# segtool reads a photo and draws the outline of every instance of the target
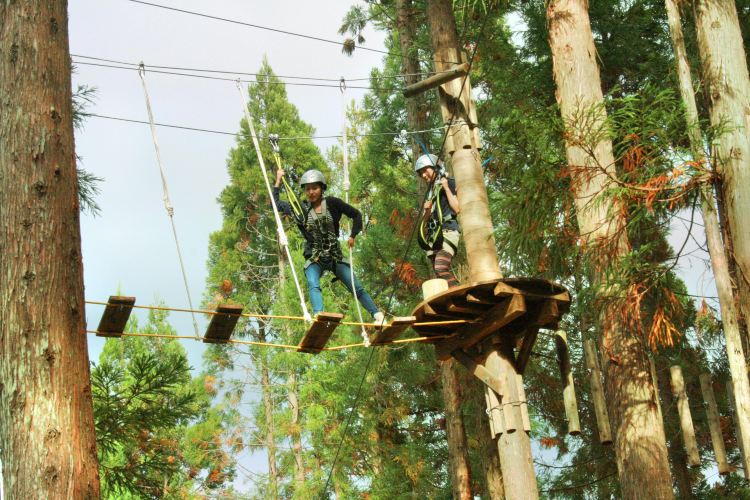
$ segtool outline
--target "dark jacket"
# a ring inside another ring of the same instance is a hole
[[[327,208],[333,220],[334,228],[337,235],[340,231],[340,220],[342,215],[346,215],[353,221],[351,237],[356,237],[362,230],[362,216],[360,211],[339,198],[331,196],[325,196]],[[312,238],[307,232],[304,227],[304,222],[309,212],[312,208],[309,202],[305,200],[300,203],[303,211],[303,220],[294,220],[307,241],[304,250],[304,258],[309,258],[312,254]],[[294,214],[290,204],[279,199],[280,188],[274,186],[273,191],[274,199],[279,210],[282,214],[290,216],[294,219]]]

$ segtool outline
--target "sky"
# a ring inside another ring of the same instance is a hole
[[[222,70],[251,73],[258,70],[265,56],[277,75],[339,79],[365,78],[380,61],[382,54],[360,50],[351,58],[342,54],[339,46],[163,9],[126,0],[70,0],[69,7],[70,48],[74,61],[101,63],[83,56],[138,63],[144,61],[151,105],[156,122],[236,133],[243,111],[235,82],[190,78],[148,72],[149,65]],[[189,307],[171,227],[164,205],[160,176],[149,126],[91,117],[76,135],[76,149],[86,170],[104,179],[97,200],[102,212],[97,217],[84,213],[81,223],[86,300],[103,301],[115,294],[135,296],[138,304],[150,304],[160,300],[172,307]],[[221,214],[216,199],[227,182],[226,161],[235,137],[158,127],[156,133],[193,305],[199,307],[205,286],[209,233],[220,228]],[[194,0],[156,0],[159,4],[229,19],[341,41],[337,29],[352,2],[329,0],[312,2],[228,0],[205,2]],[[95,102],[87,111],[95,114],[144,121],[148,118],[142,86],[137,72],[78,63],[72,84],[97,87]],[[299,108],[301,118],[316,127],[317,135],[338,135],[342,128],[342,97],[335,81],[332,87],[287,86],[290,101]],[[193,335],[192,319],[188,313],[172,313],[170,319],[180,335]],[[192,366],[199,366],[203,345],[186,341]],[[104,307],[87,306],[88,329],[95,329]],[[365,31],[366,47],[383,49],[383,34]],[[104,340],[89,335],[90,357],[96,361]],[[345,97],[359,100],[366,90],[348,88]],[[324,150],[336,139],[315,141]],[[205,330],[206,319],[197,317],[201,331]],[[221,75],[233,80],[239,75]]]

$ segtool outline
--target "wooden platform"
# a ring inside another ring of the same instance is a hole
[[[399,337],[401,333],[416,322],[416,317],[412,316],[406,317],[394,317],[393,319],[383,330],[370,335],[370,339],[371,345],[383,344],[391,341]]]
[[[203,339],[203,343],[224,343],[228,342],[235,327],[242,314],[243,307],[238,305],[219,305],[216,310],[217,314],[213,315]]]
[[[315,319],[303,338],[298,347],[297,351],[317,354],[325,345],[340,322],[344,314],[336,313],[321,312],[317,314]]]
[[[570,295],[564,287],[546,280],[523,278],[511,278],[452,288],[417,305],[412,314],[416,317],[417,323],[436,322],[452,320],[465,320],[470,323],[439,325],[416,325],[413,329],[421,336],[439,336],[455,334],[455,338],[435,341],[438,359],[449,359],[453,351],[469,349],[492,336],[510,337],[519,350],[518,360],[519,372],[523,371],[540,328],[556,329],[562,315],[567,312],[570,304]]]
[[[110,296],[104,312],[96,331],[96,335],[102,337],[121,337],[131,313],[136,300],[135,297],[123,296]]]

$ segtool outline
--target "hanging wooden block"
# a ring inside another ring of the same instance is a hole
[[[531,430],[531,424],[528,409],[528,404],[526,398],[525,389],[523,383],[523,378],[521,374],[516,374],[516,378],[518,397],[518,404],[520,411],[524,430],[529,434]]]
[[[243,311],[243,306],[226,304],[218,306],[216,309],[217,314],[213,315],[203,339],[203,343],[226,343],[230,338]]]
[[[136,300],[135,297],[123,296],[110,296],[104,312],[96,331],[96,335],[102,337],[121,337],[131,313]]]
[[[720,423],[719,413],[712,386],[710,374],[704,373],[699,376],[702,394],[706,405],[706,411],[712,443],[717,462],[717,467],[720,474],[724,475],[729,473],[729,468]]]
[[[484,386],[485,394],[485,398],[488,417],[490,421],[491,436],[493,439],[504,433],[503,422],[503,417],[501,404],[496,393],[488,387]]]
[[[316,354],[324,347],[335,329],[343,318],[343,314],[337,313],[319,312],[315,319],[303,338],[297,349],[298,352],[304,352]]]
[[[571,435],[578,435],[581,431],[573,377],[571,367],[566,333],[559,329],[555,334],[555,339],[557,355],[563,389],[563,397],[565,410],[568,423],[568,433]]]
[[[680,365],[675,365],[670,368],[672,393],[675,397],[678,410],[683,438],[687,454],[687,462],[689,466],[696,466],[700,465],[700,459],[698,451],[688,398],[685,389],[684,381]]]
[[[730,379],[726,384],[727,398],[732,416],[735,430],[735,436],[739,435],[739,423],[738,421],[736,403],[734,397],[733,381]],[[742,464],[746,463],[746,450],[745,450],[741,439],[737,439],[738,445],[742,459]],[[746,480],[750,477],[750,473],[744,467],[740,467]]]
[[[608,416],[602,383],[601,374],[598,363],[594,341],[590,340],[584,340],[584,353],[586,365],[589,370],[589,378],[599,434],[599,439],[601,444],[612,444],[612,434]]]

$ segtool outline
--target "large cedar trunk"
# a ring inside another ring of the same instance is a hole
[[[419,81],[421,70],[414,41],[414,36],[416,28],[415,17],[415,11],[412,0],[396,0],[396,20],[399,43],[402,57],[402,70],[406,85],[410,85]],[[427,117],[424,107],[424,98],[421,94],[406,100],[407,120],[410,129],[414,131],[426,129]],[[417,135],[412,135],[411,144],[414,158],[418,157],[421,153],[420,147],[416,140]]]
[[[737,404],[738,437],[744,449],[750,449],[750,384],[747,377],[747,366],[743,350],[739,322],[739,312],[735,304],[729,261],[722,243],[722,236],[716,209],[713,189],[711,185],[704,185],[701,189],[701,205],[705,234],[720,303],[720,311],[730,370],[734,384],[734,398]],[[702,136],[698,126],[698,116],[690,69],[686,53],[680,20],[679,10],[673,0],[666,0],[668,18],[679,78],[681,96],[685,105],[686,121],[689,125],[691,147],[696,161],[703,165],[708,165],[704,153]],[[710,89],[714,108],[717,97],[712,95],[722,88],[714,84]],[[708,22],[705,6],[698,9],[704,12],[700,16],[704,25]],[[707,36],[706,25],[699,29],[703,37]],[[746,458],[744,466],[746,470],[750,470],[749,463]],[[709,42],[704,39],[700,43],[705,46]],[[706,65],[709,61],[704,61],[704,72]],[[733,16],[736,22],[736,11]],[[704,58],[706,48],[703,47]]]
[[[67,9],[66,0],[44,2],[21,0],[0,3],[0,448],[6,496],[13,499],[52,498],[98,499],[99,481],[84,313],[83,281],[76,166],[73,135]]]
[[[472,499],[469,461],[465,430],[460,404],[461,400],[457,376],[452,361],[440,363],[442,393],[445,405],[446,427],[448,441],[449,467],[454,498],[463,499]],[[413,40],[415,28],[413,17],[414,13],[411,0],[397,0],[397,25],[403,62],[402,68],[407,84],[415,83],[419,78],[419,63],[414,50]],[[424,114],[421,110],[422,97],[407,99],[407,120],[412,130],[419,130],[424,128],[426,122]],[[412,146],[415,158],[420,154],[418,145],[414,142]]]
[[[747,322],[750,317],[750,234],[745,219],[750,211],[750,135],[748,129],[750,114],[750,81],[741,31],[734,0],[695,0],[696,29],[702,69],[703,82],[709,99],[711,124],[724,130],[715,143],[716,168],[721,178],[720,185],[737,271],[738,288],[740,292],[740,308]]]
[[[442,394],[444,399],[446,419],[446,430],[449,454],[449,466],[452,484],[453,499],[468,500],[472,499],[470,468],[468,457],[468,450],[463,417],[461,410],[461,395],[460,386],[453,360],[440,361]]]
[[[548,5],[549,39],[553,57],[553,72],[557,87],[556,98],[568,130],[566,152],[572,183],[580,234],[585,246],[592,248],[607,242],[609,258],[626,253],[628,245],[624,230],[625,222],[619,210],[601,196],[608,184],[607,170],[612,172],[615,167],[611,142],[603,139],[594,146],[593,157],[569,138],[582,135],[576,128],[576,117],[586,116],[590,130],[595,130],[606,120],[598,66],[595,60],[596,54],[585,0],[553,0]],[[624,328],[616,319],[610,316],[607,321],[601,321],[604,343],[607,347],[608,361],[605,365],[608,407],[616,429],[615,446],[620,482],[624,498],[673,498],[663,425],[659,418],[644,345]],[[593,282],[605,292],[607,277],[600,269],[594,271]]]

